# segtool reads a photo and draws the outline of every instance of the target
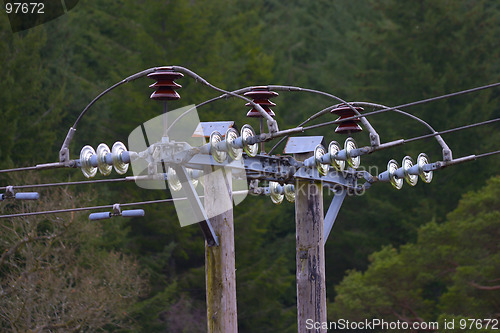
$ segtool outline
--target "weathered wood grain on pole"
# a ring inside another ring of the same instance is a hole
[[[296,260],[298,332],[326,332],[326,330],[319,329],[315,330],[307,330],[306,322],[308,319],[318,323],[327,322],[326,299],[325,272],[325,260],[323,235],[324,233],[324,223],[322,185],[318,182],[296,180],[296,187],[295,212],[296,220]],[[295,158],[299,160],[303,160],[312,154],[296,154]]]
[[[223,173],[221,168],[213,172],[206,172],[204,177],[205,187],[205,210],[210,217],[214,211],[219,213],[222,206],[230,209],[209,219],[215,232],[219,239],[219,246],[209,246],[205,243],[205,268],[206,288],[208,333],[216,333],[237,332],[237,310],[235,264],[234,232],[231,185],[231,171]]]

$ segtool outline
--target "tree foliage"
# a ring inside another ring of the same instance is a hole
[[[500,248],[498,243],[500,226],[500,176],[489,180],[487,185],[479,191],[466,194],[454,211],[448,214],[447,221],[441,224],[431,222],[419,228],[417,241],[402,246],[398,249],[388,246],[370,256],[371,263],[365,272],[351,271],[337,287],[337,295],[331,309],[331,318],[348,318],[352,320],[363,320],[367,318],[382,318],[395,321],[399,320],[407,322],[444,320],[457,317],[466,318],[500,318]]]
[[[110,330],[118,328],[131,328],[133,324],[127,312],[131,306],[145,290],[145,280],[136,261],[122,253],[105,250],[102,244],[103,231],[101,226],[90,221],[80,213],[68,213],[60,216],[48,215],[25,218],[19,217],[1,221],[2,236],[0,240],[0,249],[2,254],[0,258],[0,328],[14,332],[39,332],[46,331],[57,332]],[[63,207],[74,207],[76,202],[86,201],[82,195],[75,196],[67,189],[61,188],[54,191],[45,191],[41,194],[45,197],[36,206],[41,210],[51,210]],[[18,205],[14,203],[1,208],[3,213],[23,212],[34,209],[32,204]]]
[[[63,138],[82,109],[104,89],[138,71],[158,65],[180,65],[191,69],[225,90],[264,84],[286,84],[323,90],[347,100],[366,100],[390,106],[499,81],[499,4],[486,0],[464,1],[316,1],[310,2],[266,0],[162,1],[98,1],[80,3],[66,15],[28,31],[11,34],[6,15],[0,15],[0,168],[56,161]],[[128,315],[135,320],[138,332],[179,331],[181,322],[191,322],[190,331],[205,330],[205,307],[203,239],[197,227],[180,228],[172,205],[148,206],[146,218],[124,222],[119,219],[99,226],[100,244],[92,236],[70,241],[68,253],[59,260],[100,280],[110,277],[101,271],[116,253],[125,253],[123,265],[132,257],[149,277],[149,293],[135,303]],[[487,163],[474,162],[437,172],[433,183],[395,191],[385,184],[376,184],[362,197],[346,198],[326,246],[326,275],[330,301],[335,295],[334,285],[341,281],[347,269],[358,269],[345,279],[362,282],[370,253],[392,244],[372,256],[385,265],[402,266],[401,254],[392,248],[424,236],[419,226],[434,220],[428,232],[440,229],[447,213],[455,207],[462,193],[479,188],[481,182],[498,173],[498,158],[490,157]],[[267,198],[251,198],[235,208],[236,255],[239,327],[241,332],[296,331],[295,298],[295,233],[293,205],[273,206]],[[111,144],[118,140],[125,142],[132,129],[162,112],[162,104],[149,100],[151,81],[145,78],[125,84],[98,101],[79,123],[70,151],[75,158],[83,145]],[[471,280],[479,286],[491,286],[473,272],[447,273],[433,279],[434,266],[401,273],[402,282],[413,283],[411,272],[422,281],[424,297],[410,287],[393,297],[376,285],[350,291],[361,295],[349,300],[352,313],[367,311],[360,299],[372,298],[375,304],[368,314],[402,299],[415,300],[411,305],[424,319],[455,311],[447,306],[456,305],[476,290],[475,301],[484,290],[471,286]],[[498,117],[498,94],[492,90],[408,109],[440,130]],[[281,130],[298,124],[315,112],[338,101],[303,93],[280,92],[274,108]],[[446,136],[456,157],[498,149],[499,127],[490,126]],[[424,127],[393,113],[369,118],[384,142],[428,133]],[[96,185],[96,202],[104,204],[169,197],[168,193],[141,190],[133,184]],[[383,172],[389,159],[428,152],[433,162],[441,157],[441,149],[435,142],[427,141],[362,157],[363,164]],[[238,127],[247,122],[258,129],[258,120],[245,118],[248,109],[241,100],[227,99],[198,109],[202,121],[234,119]],[[169,103],[170,110],[219,95],[188,78],[182,78],[181,100]],[[43,182],[83,178],[77,170],[43,172]],[[46,223],[63,226],[66,218],[14,220],[21,227]],[[327,127],[311,134],[342,142],[346,139]],[[95,296],[94,290],[79,283],[81,298]],[[355,136],[359,144],[368,144],[366,131]],[[86,266],[91,253],[100,259],[93,267]],[[2,235],[0,239],[12,245],[15,239]],[[396,281],[379,273],[378,280]],[[87,245],[86,255],[76,250]],[[122,319],[103,318],[112,324]],[[1,176],[2,187],[10,181]],[[314,121],[335,120],[328,116]],[[34,257],[40,248],[32,247]]]

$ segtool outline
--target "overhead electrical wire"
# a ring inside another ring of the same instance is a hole
[[[496,150],[498,151],[494,151],[490,152],[477,155],[476,154],[476,159],[479,158],[486,157],[498,154],[500,154],[500,150]]]
[[[460,91],[444,95],[442,95],[426,99],[416,101],[396,106],[361,114],[361,117],[365,117],[383,113],[397,109],[423,104],[443,99],[457,96],[495,87],[500,86],[500,82],[496,83],[469,89]],[[322,127],[330,125],[337,124],[347,121],[353,120],[359,118],[359,116],[353,116],[351,117],[345,118],[337,120],[304,127],[303,126],[303,131]]]
[[[500,86],[500,82],[465,90],[421,100],[393,107],[384,107],[383,109],[362,114],[361,117],[365,117],[390,111],[398,112],[404,114],[422,122],[432,130],[432,127],[421,119],[413,115],[400,110],[402,108],[435,101],[441,99],[448,98],[477,91],[496,87]],[[337,105],[328,107],[318,112],[307,119],[296,127],[299,128],[322,115],[328,113],[333,108]],[[359,118],[356,116],[351,117],[320,124],[322,126],[316,126],[319,127],[326,126],[332,124],[337,124]],[[285,135],[270,149],[269,154],[273,152],[281,143],[289,137],[289,135]],[[350,105],[373,104],[374,106],[378,104],[361,102],[346,103]],[[304,128],[303,131],[307,130],[308,128]],[[378,105],[378,106],[382,107],[382,105]],[[310,127],[315,128],[317,127]]]
[[[34,212],[4,215],[0,215],[0,218],[10,218],[28,216],[40,215],[51,214],[72,212],[93,210],[104,209],[112,209],[114,205],[104,205],[100,206],[84,207],[65,209]],[[175,199],[167,199],[138,202],[120,204],[120,207],[124,207],[140,205],[156,204],[159,203],[172,202],[178,200],[186,200],[187,198],[177,198]]]
[[[427,103],[443,99],[457,96],[495,87],[500,86],[500,82],[482,86],[430,98],[416,101],[396,106],[361,114],[355,110],[358,115],[337,120],[304,127],[299,127],[283,131],[281,136],[286,136],[290,134],[302,132],[312,129],[323,127],[330,125],[339,124],[343,122],[366,117],[416,105]],[[74,129],[82,117],[95,102],[105,94],[122,84],[136,79],[155,71],[159,67],[154,67],[132,75],[110,87],[96,97],[82,112],[78,117],[73,126]],[[259,105],[247,98],[239,95],[233,92],[229,92],[214,86],[197,74],[183,67],[177,66],[171,66],[172,70],[177,70],[185,73],[213,89],[217,91],[222,92],[227,96],[232,96],[237,97],[249,102],[258,109],[262,107]],[[312,92],[320,94],[337,100],[348,105],[353,109],[352,105],[333,95],[323,92],[315,90],[290,86],[279,86],[269,85],[269,89]],[[0,173],[4,173],[22,171],[37,170],[66,167],[63,163],[57,162],[28,167],[0,170]],[[317,113],[318,116],[327,112],[328,108],[326,108]],[[69,132],[65,141],[69,146],[70,137],[67,143]],[[240,93],[248,88],[244,88],[236,91]],[[315,119],[314,115],[305,121]],[[221,98],[221,96],[206,102],[208,103],[213,100]],[[276,135],[271,138],[279,137]],[[277,146],[276,144],[271,151]]]
[[[334,95],[324,92],[317,90],[293,86],[273,85],[266,86],[270,90],[285,91],[302,92],[306,92],[321,95],[336,100],[336,101],[347,105],[353,110],[356,115],[361,115],[354,107],[342,99]],[[178,121],[189,113],[195,110],[200,107],[224,98],[227,98],[231,96],[243,94],[250,91],[255,88],[260,86],[248,86],[250,87],[241,88],[237,90],[232,91],[231,95],[227,94],[224,94],[202,102],[187,110],[178,117],[172,122],[167,129],[166,133],[168,133],[171,129]],[[369,123],[368,122],[368,126],[376,133]],[[330,106],[332,107],[326,108],[329,110],[335,106]],[[322,109],[318,114],[323,111]]]
[[[41,188],[48,187],[62,186],[81,185],[99,183],[111,183],[118,182],[135,181],[135,179],[130,179],[131,177],[124,177],[126,178],[104,179],[84,181],[63,182],[55,183],[38,184],[26,185],[16,185],[12,186],[12,189]],[[4,190],[8,187],[0,187],[0,190]]]
[[[9,218],[29,216],[50,214],[63,213],[83,211],[103,209],[112,209],[115,205],[102,205],[100,206],[82,207],[65,209],[44,211],[32,212],[13,214],[4,215],[0,215],[0,218]],[[168,202],[183,201],[188,199],[186,196],[181,198],[176,198],[153,200],[149,201],[135,202],[119,204],[120,207],[125,207],[145,205],[155,204]],[[241,190],[232,192],[233,195],[238,195],[247,194],[249,190]],[[198,197],[202,198],[205,196],[200,196]]]
[[[419,140],[430,138],[434,136],[451,133],[463,130],[486,125],[494,123],[500,121],[500,118],[496,118],[494,119],[493,119],[477,123],[465,125],[460,127],[450,129],[437,132],[412,138],[408,139],[404,139],[404,143],[407,143]]]
[[[23,167],[10,169],[6,169],[0,170],[0,173],[5,173],[16,172],[23,171],[36,170],[36,166],[31,166],[29,167]]]
[[[39,184],[23,185],[13,185],[11,189],[16,189],[39,188],[49,187],[79,185],[84,185],[98,183],[132,182],[137,180],[136,176],[122,178],[106,179],[83,181],[64,182],[54,183]],[[402,142],[399,144],[404,144],[425,139],[431,138],[438,135],[442,135],[464,130],[477,127],[495,123],[500,122],[500,118],[496,118],[494,119],[488,120],[441,131],[428,134],[407,139],[397,140],[397,142]],[[476,157],[483,157],[493,155],[499,152],[491,152],[489,153],[485,153],[480,155],[476,155]],[[0,188],[0,190],[6,190],[6,186]],[[139,176],[142,177],[149,177],[147,176]],[[143,180],[149,180],[144,178]]]

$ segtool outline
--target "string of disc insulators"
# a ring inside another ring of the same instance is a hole
[[[378,175],[378,180],[382,182],[389,182],[398,190],[402,188],[404,179],[409,185],[414,186],[417,184],[419,175],[424,183],[430,183],[433,178],[433,173],[429,158],[424,152],[418,155],[416,164],[410,156],[405,156],[402,161],[402,165],[400,168],[398,162],[393,159],[390,160],[387,165],[387,170]]]
[[[336,140],[329,143],[328,150],[321,144],[317,145],[313,153],[313,155],[304,161],[304,166],[308,168],[316,168],[321,175],[325,176],[329,171],[330,166],[333,166],[336,171],[344,171],[346,167],[346,161],[351,168],[356,169],[360,166],[360,156],[361,154],[358,150],[356,142],[353,138],[349,137],[345,141],[343,150],[340,145]]]
[[[167,173],[165,178],[168,182],[170,189],[175,192],[182,190],[182,184],[179,179],[176,172],[172,167],[167,167]],[[198,170],[186,168],[187,171],[192,183],[195,188],[197,187],[200,182],[203,187],[204,185],[204,173],[202,170]]]
[[[255,157],[258,153],[258,143],[249,143],[249,139],[257,135],[254,130],[250,125],[244,125],[241,129],[241,137],[235,128],[229,127],[224,136],[219,132],[214,130],[210,135],[209,142],[206,147],[208,151],[213,157],[216,162],[221,163],[225,162],[228,156],[234,160],[241,160],[243,151],[250,157]]]
[[[130,161],[130,152],[128,152],[126,146],[120,141],[114,143],[111,149],[105,144],[101,143],[95,151],[89,144],[85,146],[81,149],[80,156],[80,160],[79,160],[82,172],[86,178],[93,178],[97,173],[98,169],[102,175],[106,176],[110,174],[113,167],[118,174],[125,174],[128,169]]]
[[[295,186],[292,184],[287,184],[281,185],[280,183],[273,181],[269,181],[268,187],[264,188],[264,194],[270,196],[273,203],[276,204],[282,204],[284,197],[291,203],[295,202]]]
[[[348,137],[344,144],[344,149],[341,149],[340,144],[335,141],[330,142],[328,150],[321,144],[317,145],[312,156],[304,161],[304,166],[308,168],[316,168],[320,174],[324,176],[328,174],[331,165],[337,171],[344,171],[346,167],[346,161],[351,168],[356,169],[360,166],[360,157],[363,153],[357,146],[354,138]],[[429,158],[425,153],[421,153],[417,158],[417,163],[409,156],[404,156],[401,168],[396,160],[393,159],[388,162],[387,170],[378,175],[378,181],[383,182],[389,182],[397,189],[401,189],[403,185],[403,179],[412,186],[416,186],[419,176],[426,183],[431,183],[433,176],[432,166]]]

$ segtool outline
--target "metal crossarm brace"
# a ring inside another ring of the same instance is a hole
[[[333,198],[329,208],[324,219],[324,235],[323,239],[325,244],[332,229],[342,204],[347,193],[347,190],[336,192]]]

